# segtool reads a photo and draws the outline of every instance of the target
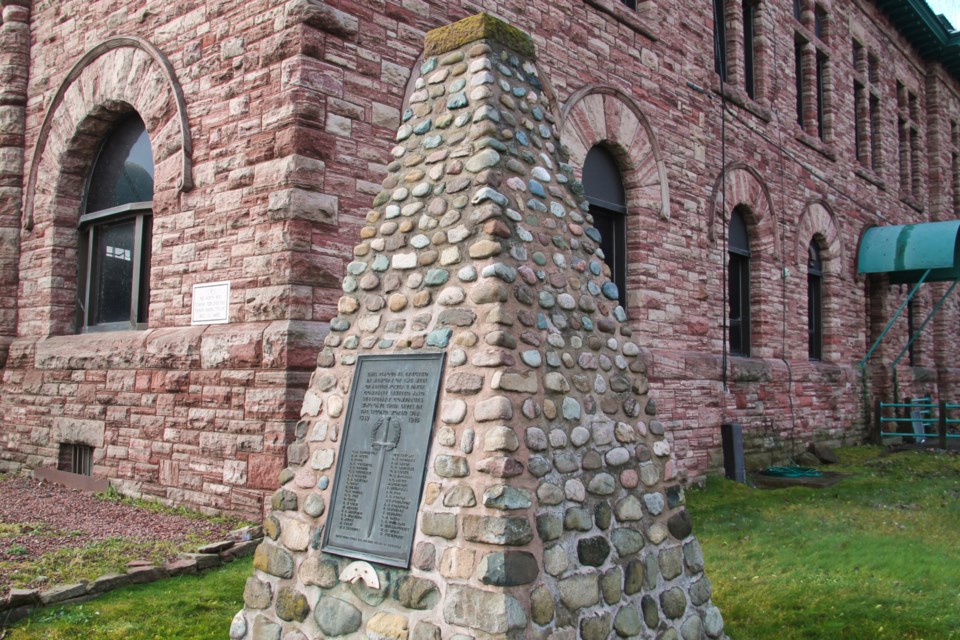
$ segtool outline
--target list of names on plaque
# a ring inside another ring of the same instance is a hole
[[[342,555],[376,560],[396,566],[408,566],[437,397],[443,354],[419,354],[407,356],[361,356],[358,360],[336,474],[324,550]]]

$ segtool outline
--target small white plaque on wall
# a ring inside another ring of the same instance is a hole
[[[228,323],[229,317],[230,281],[198,284],[193,285],[192,308],[192,325]]]

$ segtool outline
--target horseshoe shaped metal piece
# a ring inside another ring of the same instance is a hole
[[[361,580],[371,589],[379,590],[380,586],[379,576],[374,568],[370,563],[362,561],[355,561],[346,566],[340,574],[339,579],[344,582],[354,583]]]

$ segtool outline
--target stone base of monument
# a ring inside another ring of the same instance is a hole
[[[715,606],[663,424],[649,395],[645,368],[605,261],[582,186],[561,147],[558,104],[534,63],[534,44],[527,35],[488,15],[479,15],[427,34],[419,76],[404,108],[383,187],[369,210],[343,284],[343,295],[318,362],[265,528],[268,539],[258,548],[244,600],[230,630],[232,640],[298,640],[335,637],[406,640],[574,639],[645,638],[694,640],[723,637],[723,618]]]

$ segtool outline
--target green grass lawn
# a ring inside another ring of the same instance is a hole
[[[706,490],[688,491],[687,500],[706,559],[707,571],[714,585],[714,601],[722,610],[729,634],[734,640],[851,639],[944,640],[960,636],[960,457],[914,452],[883,456],[880,448],[841,449],[841,463],[831,469],[852,475],[830,489],[754,489],[719,478],[711,478]]]
[[[10,629],[4,640],[224,640],[234,614],[243,607],[242,596],[245,581],[252,573],[252,560],[247,558],[234,561],[222,568],[194,576],[187,576],[116,590],[79,605],[40,609],[29,618]]]
[[[832,468],[851,475],[832,488],[759,490],[716,478],[709,480],[707,490],[688,490],[687,499],[714,588],[714,601],[722,609],[730,636],[735,640],[960,640],[960,457],[907,452],[884,457],[880,448],[841,449],[842,464]],[[181,578],[119,590],[79,606],[44,609],[15,627],[4,640],[51,640],[82,638],[86,640],[225,639],[232,617],[242,606],[243,584],[252,571],[249,558],[196,577]]]

